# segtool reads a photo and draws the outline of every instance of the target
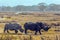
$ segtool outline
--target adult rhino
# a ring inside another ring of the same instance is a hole
[[[44,31],[48,31],[51,27],[47,27],[49,26],[44,24],[45,23],[39,22],[34,23],[30,22],[28,22],[24,24],[25,32],[25,34],[27,34],[27,30],[30,30],[35,31],[35,35],[36,35],[38,31],[41,35],[41,29],[46,30]]]
[[[9,24],[5,24],[4,31],[5,34],[6,30],[8,34],[10,32],[7,30],[14,30],[15,32],[16,33],[17,33],[19,29],[20,32],[23,32],[23,30],[21,26],[22,25],[20,25],[16,23],[11,24],[13,23],[11,23],[7,23]]]

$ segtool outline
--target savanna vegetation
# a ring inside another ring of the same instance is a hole
[[[2,14],[1,17],[0,17],[1,19],[0,19],[0,40],[60,40],[60,17],[59,14],[53,13],[53,12],[46,12],[44,13],[44,12],[41,12],[41,13],[31,13],[31,14],[24,14],[24,13],[20,13],[20,14],[14,14],[14,15],[11,15],[11,14],[9,15],[8,14],[4,14],[4,15]],[[11,22],[11,23],[16,22],[23,26],[22,27],[24,29],[23,25],[24,26],[24,23],[26,23],[26,22],[44,22],[44,23],[47,23],[48,25],[52,25],[51,29],[50,28],[48,32],[45,32],[44,30],[41,30],[42,31],[42,35],[39,35],[39,32],[38,35],[34,35],[34,32],[33,31],[28,30],[28,35],[26,35],[24,33],[19,32],[16,34],[14,33],[14,31],[11,31],[9,30],[10,33],[5,33],[3,31],[4,30],[4,27],[6,23]],[[3,16],[2,15],[3,15]]]

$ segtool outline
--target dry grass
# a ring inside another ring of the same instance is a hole
[[[39,35],[31,35],[33,34],[31,33],[35,34],[29,30],[30,31],[27,31],[32,34],[27,35],[26,36],[23,32],[23,34],[19,32],[18,34],[14,34],[14,32],[15,31],[10,31],[12,34],[7,34],[3,33],[5,23],[0,23],[0,34],[1,32],[0,36],[0,40],[60,40],[60,32],[53,31],[55,30],[59,30],[60,28],[60,26],[58,29],[58,26],[52,26],[52,28],[47,32],[42,32],[42,35],[37,34]],[[38,22],[36,21],[40,22],[44,22],[50,25],[52,23],[58,23],[59,22],[60,24],[60,16],[58,16],[53,14],[49,14],[45,13],[47,14],[42,14],[36,15],[38,14],[32,15],[21,15],[15,16],[11,16],[11,18],[8,18],[4,17],[6,18],[2,21],[10,21],[14,20],[17,21],[21,26],[22,24],[22,28],[24,24],[26,22]],[[12,32],[13,32],[13,33],[12,33]]]
[[[4,35],[5,34],[1,35],[0,36],[0,40],[60,40],[60,35],[52,35],[54,34],[46,35],[8,35],[10,34]]]

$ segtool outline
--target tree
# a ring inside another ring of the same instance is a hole
[[[50,4],[49,6],[49,10],[52,11],[56,11],[57,7],[57,5],[55,4]]]
[[[11,7],[9,6],[7,6],[6,9],[6,11],[11,11]]]
[[[47,9],[46,3],[40,3],[38,4],[40,11],[44,11],[45,9],[46,7]]]

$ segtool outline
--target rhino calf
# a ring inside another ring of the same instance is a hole
[[[23,30],[21,26],[22,25],[20,25],[16,23],[11,24],[13,23],[8,23],[10,24],[5,24],[4,30],[4,34],[5,32],[9,33],[8,29],[9,30],[14,30],[16,34],[17,33],[19,29],[20,32],[23,32]]]

